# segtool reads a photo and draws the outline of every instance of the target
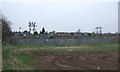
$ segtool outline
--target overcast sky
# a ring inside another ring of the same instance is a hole
[[[118,3],[116,2],[79,2],[75,1],[67,2],[56,2],[53,1],[49,2],[3,2],[2,5],[2,13],[6,16],[8,20],[10,20],[13,24],[11,25],[12,31],[18,31],[20,26],[21,28],[22,26],[22,31],[24,30],[28,30],[28,22],[31,21],[38,22],[36,23],[37,27],[36,28],[38,32],[44,27],[48,32],[55,30],[55,31],[64,32],[62,31],[69,32],[74,32],[78,30],[79,28],[81,31],[82,32],[96,32],[95,27],[99,26],[103,27],[103,32],[118,32]]]

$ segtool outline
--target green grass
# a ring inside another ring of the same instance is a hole
[[[52,53],[59,52],[69,52],[84,51],[117,51],[118,49],[118,43],[112,42],[110,43],[106,43],[92,44],[88,43],[90,44],[58,44],[60,45],[56,44],[52,45],[53,44],[49,45],[48,44],[46,45],[13,45],[17,47],[18,47],[22,50],[27,50],[25,51],[30,50],[40,50],[44,52]],[[81,48],[74,48],[75,47],[77,46]],[[67,48],[63,48],[65,47],[69,47]],[[74,47],[73,48],[69,48],[70,47]],[[60,48],[57,48],[58,47]]]
[[[118,43],[113,43],[114,42],[110,43],[106,43],[92,44],[61,44],[57,45],[59,44],[49,45],[16,45],[12,43],[3,43],[3,51],[2,49],[3,57],[3,70],[32,70],[37,68],[33,68],[35,67],[31,65],[31,64],[36,57],[31,54],[30,51],[37,50],[37,51],[40,50],[47,53],[65,52],[80,52],[80,51],[84,52],[88,51],[89,52],[104,51],[117,51],[118,49]],[[79,48],[74,48],[74,47],[78,47]]]
[[[110,48],[106,47],[90,47],[86,48],[79,48],[73,49],[75,48],[71,49],[43,49],[44,52],[52,53],[55,52],[76,52],[80,51],[78,52],[83,51],[81,52],[85,51],[84,52],[88,51],[89,52],[94,51],[92,52],[101,51],[117,51],[118,49],[119,48],[114,48],[108,47]]]
[[[2,53],[3,63],[3,70],[30,70],[35,69],[31,64],[31,63],[35,58],[36,57],[28,53],[21,51],[16,47],[11,45],[6,45],[8,46],[4,46],[2,49]]]
[[[117,43],[113,42],[110,43],[97,43],[99,44],[90,43],[86,44],[88,43],[78,44],[46,44],[32,45],[18,45],[11,43],[10,43],[3,45],[3,47],[7,45],[10,45],[14,47],[19,50],[20,48],[21,50],[24,49],[22,50],[26,49],[37,50],[35,49],[49,50],[53,50],[55,49],[51,47],[62,47],[60,48],[65,47],[71,47],[78,46],[85,47],[87,48],[81,48],[76,50],[87,51],[94,51],[99,50],[97,51],[101,50],[105,51],[104,50],[106,51],[107,50],[118,50],[118,43],[116,42]],[[64,49],[62,50],[61,48],[60,50],[64,51]],[[56,49],[54,50],[58,50],[60,49]],[[88,47],[86,47],[86,46],[87,46]],[[48,49],[49,48],[51,49]]]
[[[11,45],[18,47],[27,47],[25,46],[30,47],[66,47],[75,46],[88,45],[95,45],[108,44],[117,44],[117,42],[115,43],[116,42],[112,42],[110,43],[96,43],[98,44],[94,43],[87,43],[75,44],[39,44],[27,45],[17,45],[13,43],[8,43]],[[6,46],[6,43],[5,44]]]
[[[118,44],[114,43],[110,43],[106,44],[84,44],[78,45],[81,47],[79,48],[69,48],[71,49],[68,48],[62,49],[62,46],[60,50],[60,48],[58,49],[51,48],[47,49],[46,48],[42,49],[44,52],[52,53],[57,52],[76,52],[80,51],[85,52],[83,51],[87,52],[86,51],[90,52],[93,51],[91,52],[102,51],[117,51],[118,49]]]

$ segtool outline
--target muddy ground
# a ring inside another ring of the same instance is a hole
[[[37,57],[38,58],[34,60],[32,64],[33,65],[36,67],[38,68],[36,69],[43,70],[117,70],[118,68],[118,52],[116,51],[110,51],[106,52],[108,51],[102,52],[69,52],[53,53],[47,53],[41,52],[37,50],[35,51],[30,51],[31,53]]]

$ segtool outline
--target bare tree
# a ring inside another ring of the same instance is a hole
[[[2,41],[6,41],[8,38],[9,37],[11,36],[11,30],[10,26],[12,23],[11,22],[6,19],[8,18],[2,17],[0,20],[0,21],[2,24]]]

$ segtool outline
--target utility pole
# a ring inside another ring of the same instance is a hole
[[[101,42],[102,35],[102,27],[99,27],[100,31],[100,44],[102,41]]]

